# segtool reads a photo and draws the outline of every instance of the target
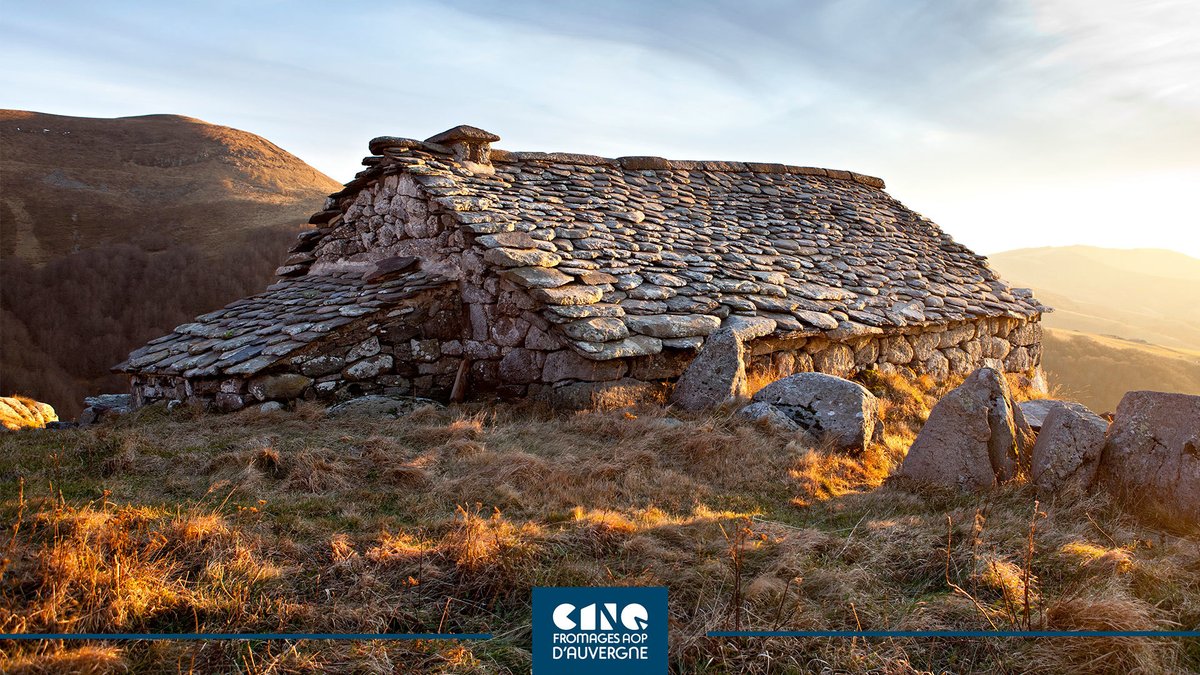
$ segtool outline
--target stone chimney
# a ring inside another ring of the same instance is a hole
[[[499,136],[487,131],[467,125],[460,125],[426,139],[427,143],[442,145],[450,149],[455,158],[473,171],[491,173],[490,144],[500,140]]]

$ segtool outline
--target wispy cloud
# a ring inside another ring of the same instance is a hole
[[[897,195],[937,219],[966,243],[992,249],[1070,238],[1088,243],[1169,245],[1200,255],[1200,234],[1179,233],[1178,222],[1197,222],[1176,187],[1200,173],[1200,15],[1191,1],[1046,0],[888,1],[681,0],[582,2],[451,0],[443,3],[221,2],[49,2],[10,7],[0,19],[0,58],[12,65],[0,73],[8,105],[82,116],[177,112],[259,132],[342,180],[356,169],[366,138],[380,134],[425,135],[464,121],[500,132],[506,147],[619,154],[755,159],[841,166],[885,175]],[[1128,229],[1128,218],[1153,212],[1153,220]]]

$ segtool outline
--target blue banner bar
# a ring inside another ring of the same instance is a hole
[[[153,641],[222,640],[427,640],[486,640],[492,638],[492,634],[478,633],[451,634],[445,633],[403,633],[385,634],[363,633],[17,633],[9,634],[0,632],[0,641],[5,640],[149,640]]]

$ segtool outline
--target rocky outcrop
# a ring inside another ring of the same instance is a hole
[[[837,448],[861,452],[875,436],[879,403],[877,398],[861,385],[841,378],[820,373],[800,373],[781,379],[766,386],[753,396],[754,405],[767,404],[802,428],[817,437],[830,439]]]
[[[0,397],[0,429],[14,430],[43,428],[50,424],[58,422],[58,417],[53,407],[48,404],[23,397]]]
[[[128,394],[103,394],[85,398],[85,408],[78,419],[80,425],[94,424],[109,418],[129,413],[133,407],[133,397]]]
[[[1101,460],[1101,478],[1107,487],[1133,507],[1174,527],[1193,528],[1200,524],[1200,396],[1135,390],[1126,394],[1118,406]]]
[[[1014,406],[1006,379],[1003,374],[991,368],[981,368],[969,375],[960,386],[950,392],[937,403],[908,452],[899,472],[900,476],[921,483],[953,487],[963,490],[986,489],[1015,478],[1018,467],[1020,438],[1028,429]]]
[[[348,400],[332,406],[325,413],[332,417],[347,416],[392,417],[407,413],[427,405],[440,405],[432,400],[415,397],[397,397],[378,395],[369,395]]]
[[[675,405],[686,410],[701,410],[716,407],[729,400],[747,394],[747,380],[745,366],[746,349],[731,329],[724,329],[709,337],[699,353],[676,383],[670,400]]]
[[[1047,414],[1035,418],[1040,430],[1032,450],[1032,481],[1042,496],[1066,492],[1078,492],[1088,489],[1096,478],[1108,428],[1106,421],[1080,404],[1054,401]],[[1031,408],[1029,412],[1040,412],[1040,407],[1036,410]],[[1027,409],[1022,403],[1022,412]]]

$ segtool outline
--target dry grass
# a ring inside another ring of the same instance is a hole
[[[212,417],[150,409],[111,425],[83,431],[8,435],[0,458],[4,516],[11,526],[0,538],[0,631],[491,632],[492,641],[465,643],[0,643],[0,668],[8,672],[527,672],[530,664],[530,588],[542,585],[667,585],[672,615],[671,665],[675,672],[1158,672],[1200,668],[1200,650],[1194,642],[1127,639],[1033,641],[961,640],[720,640],[703,637],[713,629],[850,629],[1127,628],[1194,627],[1200,620],[1200,549],[1195,538],[1171,538],[1125,515],[1101,494],[1033,508],[1033,491],[1021,483],[980,496],[902,489],[885,482],[945,387],[881,376],[863,382],[881,396],[887,435],[858,458],[732,418],[731,409],[705,416],[673,416],[659,408],[565,414],[530,405],[419,410],[400,420],[325,419],[319,410]]]

